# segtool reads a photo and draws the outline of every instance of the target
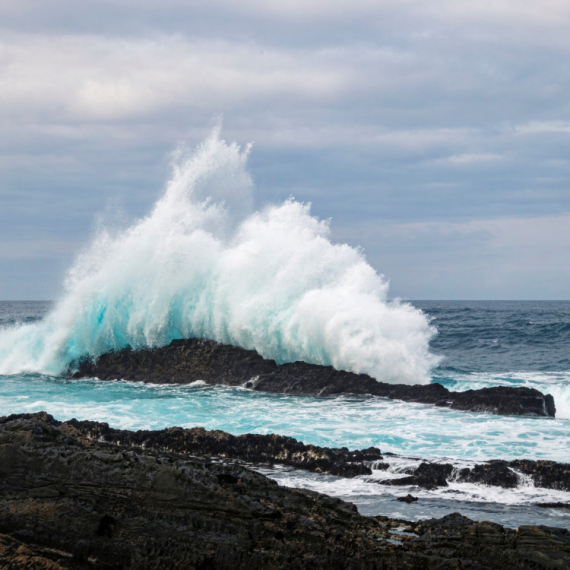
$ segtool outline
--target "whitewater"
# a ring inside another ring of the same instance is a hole
[[[357,449],[374,446],[393,454],[391,470],[349,480],[274,467],[263,469],[280,484],[317,490],[355,502],[362,514],[388,514],[414,520],[459,511],[475,519],[493,520],[509,526],[547,524],[570,528],[570,510],[540,508],[537,503],[570,502],[570,492],[535,488],[523,476],[514,490],[451,481],[449,488],[410,491],[421,497],[413,506],[394,502],[404,489],[377,483],[384,478],[399,478],[424,459],[467,466],[491,459],[527,458],[570,462],[570,302],[538,302],[402,301],[388,299],[388,282],[369,265],[362,250],[332,242],[330,222],[312,216],[309,205],[293,199],[254,210],[254,183],[246,167],[250,148],[224,142],[218,129],[192,153],[182,147],[174,156],[172,176],[149,215],[120,230],[100,229],[69,270],[61,299],[53,303],[0,301],[0,415],[45,410],[61,421],[75,418],[109,422],[110,426],[128,429],[159,429],[174,426],[222,429],[231,433],[279,433],[313,444]],[[94,358],[110,350],[163,346],[178,338],[207,338],[252,349],[281,363],[300,360],[368,374],[384,382],[411,383],[439,382],[454,391],[491,386],[527,386],[555,396],[556,418],[493,416],[367,396],[313,398],[261,393],[237,387],[194,385],[156,385],[122,381],[106,382],[93,378],[71,380],[68,373],[82,358]]]
[[[406,303],[387,300],[388,283],[368,264],[362,251],[348,245],[331,243],[329,223],[310,215],[310,205],[292,199],[253,212],[253,183],[246,166],[250,147],[240,148],[221,139],[219,128],[191,154],[182,149],[176,153],[171,180],[150,214],[123,231],[100,230],[90,247],[79,256],[67,276],[64,295],[43,321],[0,330],[0,374],[42,373],[59,376],[83,358],[94,358],[110,350],[162,346],[180,338],[207,338],[257,351],[261,355],[281,363],[300,360],[369,375],[384,382],[426,383],[439,359],[429,352],[429,343],[435,332],[423,312]]]

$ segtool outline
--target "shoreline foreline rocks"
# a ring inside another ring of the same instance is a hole
[[[85,359],[78,363],[69,373],[73,378],[96,377],[103,381],[119,379],[164,384],[174,383],[187,384],[200,380],[210,385],[242,386],[257,391],[302,396],[322,397],[343,394],[369,395],[411,402],[447,407],[457,410],[505,415],[530,415],[555,418],[556,409],[553,397],[532,388],[520,387],[496,387],[454,392],[437,383],[422,385],[390,384],[381,382],[367,375],[337,370],[332,367],[299,362],[280,364],[264,358],[254,351],[205,339],[173,340],[168,346],[135,350],[127,349],[106,353],[95,360]]]
[[[570,567],[570,531],[561,528],[526,525],[513,530],[491,522],[476,522],[456,513],[441,518],[412,522],[386,516],[364,517],[353,504],[312,491],[282,487],[269,478],[237,463],[159,449],[134,447],[93,439],[86,434],[87,422],[58,422],[44,412],[0,417],[0,567],[8,569],[51,570],[78,570],[180,568],[191,570],[271,570],[301,568],[320,570],[449,570],[466,567],[482,570],[561,570]]]

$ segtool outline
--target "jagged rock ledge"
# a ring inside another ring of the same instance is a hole
[[[245,434],[236,436],[220,430],[207,430],[201,427],[189,428],[172,427],[161,430],[141,430],[135,431],[116,429],[103,422],[71,420],[62,423],[42,412],[34,415],[20,414],[0,419],[0,423],[38,417],[74,436],[84,443],[97,442],[119,446],[130,449],[150,450],[194,456],[231,460],[254,465],[283,465],[312,472],[349,478],[364,475],[372,475],[372,468],[378,471],[387,471],[399,457],[391,453],[382,454],[381,450],[375,447],[351,451],[346,448],[331,448],[305,444],[293,438],[274,434]],[[506,488],[517,488],[520,474],[528,476],[535,487],[545,488],[570,492],[570,464],[546,460],[534,460],[518,459],[509,461],[493,460],[470,467],[457,467],[450,463],[421,461],[418,466],[407,468],[398,479],[370,479],[370,483],[394,486],[408,486],[429,489],[448,486],[449,481],[464,482]]]
[[[314,365],[301,362],[278,365],[272,360],[263,359],[257,352],[202,339],[174,340],[170,345],[161,348],[134,350],[128,349],[104,354],[95,361],[86,360],[79,363],[72,378],[97,377],[102,380],[122,379],[154,383],[189,383],[200,380],[212,385],[219,384],[234,386],[244,385],[254,390],[303,396],[325,396],[341,394],[373,395],[393,399],[448,407],[459,410],[507,415],[530,415],[555,417],[555,406],[553,397],[530,388],[493,387],[461,392],[452,392],[440,384],[416,385],[390,384],[379,382],[367,375],[337,370],[329,366]]]
[[[380,570],[475,568],[479,570],[528,569],[562,569],[570,566],[570,531],[544,526],[521,526],[517,531],[489,522],[477,523],[458,514],[414,523],[383,516],[363,517],[352,504],[314,492],[281,487],[273,481],[242,466],[155,449],[136,449],[89,439],[72,423],[59,423],[45,413],[0,418],[0,568],[46,570],[184,568],[190,570],[268,570],[275,569]]]

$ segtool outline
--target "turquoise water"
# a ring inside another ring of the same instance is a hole
[[[42,376],[0,376],[0,389],[3,414],[46,410],[59,420],[74,418],[104,421],[115,427],[130,429],[159,429],[176,425],[184,427],[204,426],[209,429],[220,429],[233,433],[275,433],[291,436],[308,443],[337,447],[362,448],[374,445],[384,451],[426,457],[448,457],[461,459],[536,458],[570,461],[570,421],[558,419],[510,417],[460,412],[432,406],[399,402],[375,397],[347,397],[313,398],[259,393],[239,388],[140,384],[136,382],[87,380],[76,381]]]
[[[0,415],[46,410],[59,420],[74,418],[108,422],[113,427],[135,429],[202,426],[234,433],[279,433],[313,444],[362,448],[372,445],[403,456],[403,469],[410,456],[460,462],[501,458],[570,460],[570,302],[433,302],[403,303],[389,298],[387,281],[368,264],[362,250],[331,242],[329,222],[312,217],[309,206],[293,200],[252,211],[252,181],[246,167],[248,150],[222,141],[216,132],[189,157],[180,157],[164,193],[147,216],[119,232],[101,231],[68,271],[63,297],[56,303],[0,301]],[[303,398],[252,392],[244,389],[202,386],[160,386],[92,380],[69,381],[63,377],[78,358],[93,357],[114,349],[163,346],[175,338],[208,338],[254,350],[279,362],[301,360],[370,375],[380,381],[411,384],[438,381],[455,391],[498,385],[534,387],[555,397],[558,419],[492,416],[366,397]],[[536,502],[570,501],[570,494],[533,489],[524,479],[511,491],[465,484],[433,491],[412,490],[422,498],[415,506],[394,505],[394,495],[410,491],[359,478],[349,480],[278,470],[270,474],[286,485],[310,488],[355,501],[364,513],[418,518],[461,510],[474,518],[486,518],[511,525],[540,522],[568,526],[569,512],[538,509]]]
[[[474,519],[489,520],[513,527],[523,524],[542,524],[570,528],[570,511],[539,508],[534,503],[549,502],[570,502],[570,493],[535,488],[523,479],[518,488],[511,490],[452,482],[449,487],[430,491],[414,488],[381,486],[376,482],[384,477],[400,477],[403,470],[426,458],[445,462],[451,457],[458,466],[493,458],[542,458],[570,462],[570,421],[561,419],[506,417],[453,411],[432,406],[399,402],[373,397],[351,397],[311,398],[259,393],[239,388],[140,384],[126,381],[72,380],[38,375],[33,376],[0,376],[1,415],[46,410],[59,420],[74,418],[109,422],[110,426],[128,429],[158,429],[177,425],[184,427],[203,426],[209,429],[220,429],[233,433],[275,433],[292,436],[307,443],[336,447],[363,448],[372,445],[403,456],[390,458],[393,466],[390,472],[374,471],[372,476],[349,479],[318,475],[302,471],[276,468],[264,471],[283,485],[311,489],[354,502],[361,513],[372,515],[382,514],[414,520],[460,512]],[[406,505],[394,499],[409,492],[421,498],[417,503]]]

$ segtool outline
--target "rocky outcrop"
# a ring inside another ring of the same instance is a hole
[[[409,504],[413,503],[418,501],[418,497],[413,496],[409,493],[408,495],[396,498],[397,501],[402,502]]]
[[[553,461],[515,460],[511,461],[497,460],[492,460],[484,463],[477,464],[470,468],[457,468],[449,463],[444,464],[429,462],[422,462],[417,468],[409,470],[406,476],[395,479],[377,480],[379,484],[394,486],[415,486],[427,489],[434,489],[440,487],[446,487],[450,481],[472,483],[509,489],[516,488],[519,484],[519,476],[527,475],[535,487],[539,487],[570,492],[570,464],[559,463]],[[390,457],[387,453],[383,461],[389,461]]]
[[[409,476],[396,479],[392,479],[379,481],[380,484],[400,486],[416,486],[428,489],[434,489],[438,487],[443,487],[448,486],[448,480],[453,471],[453,465],[449,464],[442,464],[422,462]]]
[[[153,349],[125,350],[104,354],[95,361],[86,360],[78,364],[72,376],[78,378],[89,376],[104,380],[121,379],[157,383],[190,383],[201,379],[208,384],[243,385],[254,390],[303,396],[325,396],[348,393],[353,394],[373,395],[393,399],[448,407],[459,410],[511,415],[555,416],[555,407],[553,397],[530,388],[495,387],[461,392],[451,392],[440,384],[418,385],[398,385],[379,382],[367,375],[337,370],[329,366],[314,365],[301,362],[278,365],[272,360],[264,359],[254,351],[201,339],[174,340],[169,346]]]
[[[303,568],[335,570],[473,569],[562,569],[570,566],[570,532],[556,528],[528,526],[513,530],[488,522],[476,523],[458,514],[439,519],[412,523],[387,517],[363,517],[352,504],[310,491],[284,488],[269,479],[242,466],[165,450],[134,448],[91,439],[74,423],[59,423],[45,413],[0,418],[0,569],[129,569],[182,568],[190,570],[261,570]]]
[[[509,462],[496,460],[490,461],[484,464],[479,464],[472,468],[465,468],[460,470],[455,480],[466,482],[490,486],[497,486],[505,488],[516,488],[518,485],[518,478],[516,473],[509,466]]]
[[[236,436],[220,430],[207,430],[201,427],[187,428],[174,427],[161,430],[145,430],[131,431],[112,428],[104,422],[70,420],[62,423],[52,419],[50,421],[66,433],[71,433],[82,443],[98,442],[116,445],[131,449],[151,450],[180,453],[189,456],[205,456],[224,460],[229,459],[252,465],[283,465],[312,472],[343,477],[353,477],[372,474],[372,469],[385,472],[391,468],[391,462],[399,457],[391,453],[382,454],[379,448],[372,447],[362,450],[349,450],[345,448],[331,448],[305,444],[293,438],[272,434],[245,434]],[[392,486],[413,486],[429,489],[448,486],[449,481],[465,482],[505,488],[516,488],[521,475],[529,476],[534,486],[570,492],[570,465],[551,461],[516,460],[512,461],[492,460],[469,468],[458,468],[451,464],[423,461],[417,467],[408,469],[403,477],[377,480],[372,482]],[[12,421],[29,416],[22,414],[9,416],[0,421]]]
[[[535,486],[564,491],[570,491],[570,464],[559,463],[554,461],[544,460],[533,461],[521,459],[509,462],[510,467],[517,470],[523,474],[531,477]]]
[[[350,451],[346,448],[330,448],[304,444],[293,438],[276,435],[247,434],[236,436],[219,430],[209,431],[202,428],[185,429],[177,427],[160,430],[141,430],[136,432],[110,428],[107,423],[71,420],[65,424],[72,427],[83,437],[93,440],[106,442],[124,446],[156,449],[194,455],[234,459],[253,464],[272,464],[277,463],[314,472],[346,477],[372,474],[369,464],[383,459],[380,450],[373,447],[363,450]]]

